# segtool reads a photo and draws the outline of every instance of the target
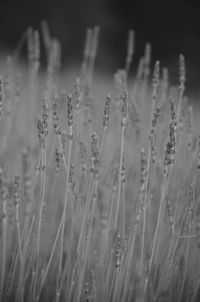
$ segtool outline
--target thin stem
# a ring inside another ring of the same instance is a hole
[[[39,212],[39,216],[37,234],[36,246],[35,263],[35,275],[33,279],[33,301],[35,301],[36,289],[37,285],[37,281],[39,266],[39,259],[41,240],[41,233],[42,219],[45,202],[46,181],[46,145],[44,149],[43,147],[41,151],[42,159],[42,177],[41,184],[42,188],[41,195],[41,200]]]
[[[120,154],[120,162],[118,174],[118,189],[117,202],[117,206],[115,220],[114,224],[115,228],[115,231],[117,228],[118,218],[119,214],[120,204],[121,197],[122,183],[122,178],[121,174],[123,161],[124,143],[124,138],[125,130],[125,126],[122,126],[121,131],[121,137]]]
[[[19,213],[19,205],[20,204],[16,203],[16,224],[17,230],[18,246],[19,250],[20,266],[21,270],[20,271],[20,286],[21,290],[20,288],[21,299],[23,302],[23,269],[24,265],[23,264],[22,247],[22,243],[20,230]]]
[[[66,218],[66,213],[68,205],[69,199],[69,180],[71,163],[72,145],[73,130],[71,125],[69,128],[69,148],[68,153],[67,168],[68,166],[67,173],[66,185],[65,200],[63,212],[64,217],[61,229],[60,254],[59,264],[58,273],[58,277],[59,283],[61,279],[63,260],[64,241],[64,234]],[[58,289],[59,291],[61,290],[59,289]]]
[[[181,301],[183,294],[185,284],[186,280],[187,269],[188,267],[189,257],[190,245],[191,241],[190,238],[187,242],[186,253],[185,258],[185,262],[184,273],[182,283],[180,292],[179,297],[179,298],[178,302],[182,302]]]
[[[1,288],[0,299],[2,302],[3,298],[4,284],[5,280],[5,276],[6,260],[6,256],[7,238],[7,212],[6,203],[6,199],[3,199],[3,249],[2,264],[1,281]]]
[[[64,217],[64,213],[63,213],[60,223],[58,227],[56,235],[53,246],[51,252],[50,257],[48,262],[44,273],[43,276],[40,287],[40,292],[39,290],[38,298],[40,297],[41,291],[44,285],[46,278],[48,274],[48,273],[52,260],[56,247],[57,243],[61,230],[61,228],[63,223]]]
[[[158,213],[157,221],[154,235],[152,248],[151,255],[149,263],[148,274],[145,285],[144,289],[144,293],[145,295],[146,291],[149,281],[152,268],[154,256],[155,254],[158,237],[159,232],[160,224],[162,220],[163,209],[165,201],[165,197],[168,189],[169,181],[169,173],[164,180],[163,187],[162,186],[162,191],[161,200]]]

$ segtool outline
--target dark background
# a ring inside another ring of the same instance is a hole
[[[162,66],[169,66],[171,76],[173,82],[178,76],[178,59],[179,53],[184,53],[187,65],[187,78],[188,88],[196,92],[200,92],[200,3],[191,0],[183,1],[164,1],[160,0],[150,1],[141,0],[137,1],[128,1],[104,0],[100,1],[90,0],[76,0],[70,1],[66,0],[48,1],[29,0],[19,1],[0,0],[0,49],[8,51],[15,48],[22,34],[29,25],[39,29],[41,20],[47,20],[52,34],[60,40],[62,44],[62,54],[63,66],[81,62],[86,28],[96,25],[100,25],[101,29],[97,63],[98,68],[105,71],[109,70],[113,72],[118,68],[123,67],[125,58],[127,34],[129,28],[135,29],[136,35],[136,49],[135,62],[133,65],[133,71],[139,57],[143,54],[145,42],[151,42],[153,49],[153,60],[160,59]]]

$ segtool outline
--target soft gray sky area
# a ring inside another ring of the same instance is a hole
[[[97,65],[99,69],[114,71],[118,68],[123,67],[126,50],[126,41],[128,28],[133,28],[136,32],[136,47],[135,64],[143,52],[144,46],[146,42],[151,42],[153,46],[153,60],[159,59],[163,65],[169,65],[173,80],[177,77],[177,62],[179,53],[183,53],[186,58],[189,89],[200,91],[200,12],[200,3],[191,0],[183,1],[179,0],[175,1],[170,0],[166,1],[156,0],[150,1],[140,0],[136,1],[132,0],[117,1],[113,0],[72,0],[74,1],[62,0],[53,1],[47,0],[39,1],[21,0],[17,1],[1,0],[0,5],[1,16],[0,21],[0,49],[14,49],[26,28],[31,25],[38,29],[42,20],[46,19],[53,35],[61,41],[63,48],[63,62],[67,65],[72,64],[81,60],[86,28],[99,24],[101,28],[100,43],[98,54]]]

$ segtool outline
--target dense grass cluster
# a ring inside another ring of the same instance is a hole
[[[147,44],[134,77],[130,76],[130,69],[134,52],[134,32],[130,31],[128,37],[127,55],[124,69],[117,71],[114,77],[114,88],[105,92],[105,99],[100,103],[96,101],[93,86],[94,66],[98,43],[99,28],[89,29],[87,33],[83,61],[80,72],[70,91],[65,92],[61,84],[64,80],[60,74],[60,43],[51,37],[47,25],[43,22],[41,35],[30,27],[15,54],[7,59],[0,81],[0,189],[1,225],[0,230],[1,252],[0,301],[78,301],[112,301],[116,302],[141,301],[198,301],[200,297],[199,253],[200,245],[199,237],[200,225],[200,138],[195,130],[192,107],[187,99],[185,91],[186,75],[184,55],[179,56],[179,76],[177,87],[171,89],[167,68],[160,68],[160,62],[156,62],[151,73],[151,46]],[[20,69],[18,62],[21,44],[27,41],[28,48],[28,68]],[[45,72],[41,77],[40,70],[40,49],[46,54],[47,67]]]

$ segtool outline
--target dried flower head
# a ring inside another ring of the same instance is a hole
[[[85,282],[84,285],[84,291],[85,297],[85,301],[88,302],[90,301],[89,288],[88,282]]]
[[[67,113],[68,125],[70,128],[73,124],[73,107],[72,100],[72,96],[70,93],[67,97]]]
[[[142,207],[144,206],[144,202],[145,194],[147,179],[147,159],[146,154],[144,149],[141,149],[140,154],[141,170],[141,174],[140,191],[140,202]]]
[[[172,228],[172,233],[173,231],[174,225],[174,221],[173,210],[172,205],[170,199],[168,195],[166,195],[165,198],[166,202],[166,206],[169,219],[171,230]]]
[[[154,112],[152,122],[152,128],[153,130],[156,126],[158,119],[160,115],[160,107],[161,106],[157,105]]]
[[[48,134],[48,119],[49,117],[48,112],[48,108],[47,101],[46,97],[44,97],[42,106],[43,110],[42,115],[42,120],[36,119],[36,124],[38,131],[38,135],[39,141],[41,148],[45,149],[46,139],[46,138]]]
[[[105,130],[109,125],[110,111],[111,96],[112,95],[108,94],[106,100],[104,108],[103,122],[103,126]]]
[[[95,58],[96,56],[98,46],[98,42],[99,38],[100,28],[99,26],[95,26],[93,30],[92,37],[91,45],[90,54],[91,58]]]
[[[26,214],[29,214],[31,210],[31,201],[33,200],[32,183],[31,177],[31,173],[30,152],[30,148],[24,148],[22,152],[22,178],[23,190],[23,194],[26,204],[26,210],[25,208]]]
[[[75,179],[75,171],[74,173],[75,168],[73,164],[72,163],[70,167],[69,180],[68,182],[69,188],[72,192],[75,192],[75,184],[76,186]]]
[[[125,127],[127,115],[128,105],[128,93],[127,89],[124,89],[123,92],[122,99],[122,103],[121,112],[122,116],[121,123],[122,127]]]
[[[61,133],[59,118],[58,111],[58,95],[55,95],[54,98],[55,101],[53,105],[53,122],[54,130],[56,135],[60,135]]]
[[[160,78],[160,62],[158,61],[156,61],[154,69],[153,80],[153,97],[155,97],[156,99],[157,95],[157,91],[159,86]]]
[[[123,151],[122,159],[122,163],[121,176],[121,180],[124,185],[126,181],[125,164],[125,158],[124,153]]]
[[[118,269],[120,268],[122,259],[122,244],[123,244],[121,236],[119,232],[117,232],[115,236],[115,268]]]
[[[135,38],[135,34],[133,30],[129,30],[128,37],[127,51],[126,64],[125,70],[126,72],[127,77],[128,75],[132,61],[132,59],[134,54],[135,40],[134,42]]]
[[[132,126],[135,130],[136,137],[136,141],[139,141],[140,137],[141,130],[140,121],[141,123],[140,117],[140,113],[136,103],[134,99],[134,97],[132,97],[132,99],[130,103],[129,104],[129,108],[128,112],[129,116],[129,119],[132,125]]]
[[[15,175],[14,179],[13,192],[13,196],[14,204],[17,205],[19,204],[20,200],[21,193],[20,184],[20,175]]]
[[[96,175],[98,173],[98,169],[100,161],[100,156],[98,144],[98,138],[96,133],[94,131],[91,136],[91,171]]]
[[[45,46],[47,54],[49,54],[49,51],[51,42],[51,38],[48,25],[46,21],[43,21],[41,24],[42,33]]]
[[[124,91],[126,88],[126,74],[124,70],[118,70],[114,77],[115,86],[117,91],[117,98],[120,99],[121,99],[124,93]]]
[[[85,48],[84,49],[84,55],[87,59],[89,57],[91,48],[92,37],[92,33],[93,33],[91,28],[88,28],[86,32]]]
[[[76,78],[74,86],[75,102],[75,106],[76,110],[79,110],[80,105],[81,101],[81,91],[80,82],[80,78]]]
[[[80,156],[82,171],[85,172],[86,172],[87,168],[87,150],[85,145],[84,142],[80,141]]]
[[[186,214],[185,219],[183,227],[183,234],[187,234],[189,233],[191,229],[194,216],[195,205],[194,190],[194,186],[195,185],[191,184],[189,192],[187,208],[187,216]]]
[[[3,171],[0,168],[0,197],[3,202],[6,201],[8,193],[8,188],[4,175]]]
[[[175,158],[176,134],[176,124],[177,126],[176,115],[175,106],[173,101],[174,100],[170,99],[171,121],[171,122],[169,126],[170,127],[169,132],[169,140],[166,145],[165,155],[164,164],[164,174],[166,175],[168,171],[170,166],[175,162]]]
[[[56,172],[57,174],[60,170],[62,161],[62,154],[58,149],[57,147],[55,150],[55,158],[56,168]]]
[[[186,75],[185,60],[184,56],[181,54],[180,53],[179,60],[179,86],[180,92],[183,96],[183,94],[185,90]]]
[[[145,46],[144,62],[144,76],[147,78],[149,75],[150,71],[151,55],[151,51],[152,49],[151,44],[147,43]]]
[[[188,147],[190,148],[192,147],[193,135],[193,110],[192,106],[189,106],[187,112],[187,125],[188,141]]]
[[[40,47],[39,32],[37,31],[35,31],[31,28],[29,28],[27,32],[28,38],[28,46],[29,62],[31,67],[34,72],[37,72],[39,68],[40,63]]]
[[[199,133],[198,140],[198,144],[197,157],[197,169],[200,170],[200,135]]]
[[[155,129],[157,124],[158,119],[160,115],[160,107],[161,106],[157,105],[153,114],[153,116],[151,124],[151,131],[149,139],[150,138],[151,149],[151,153],[152,163],[155,164],[156,160],[156,149],[155,145],[156,141]]]

